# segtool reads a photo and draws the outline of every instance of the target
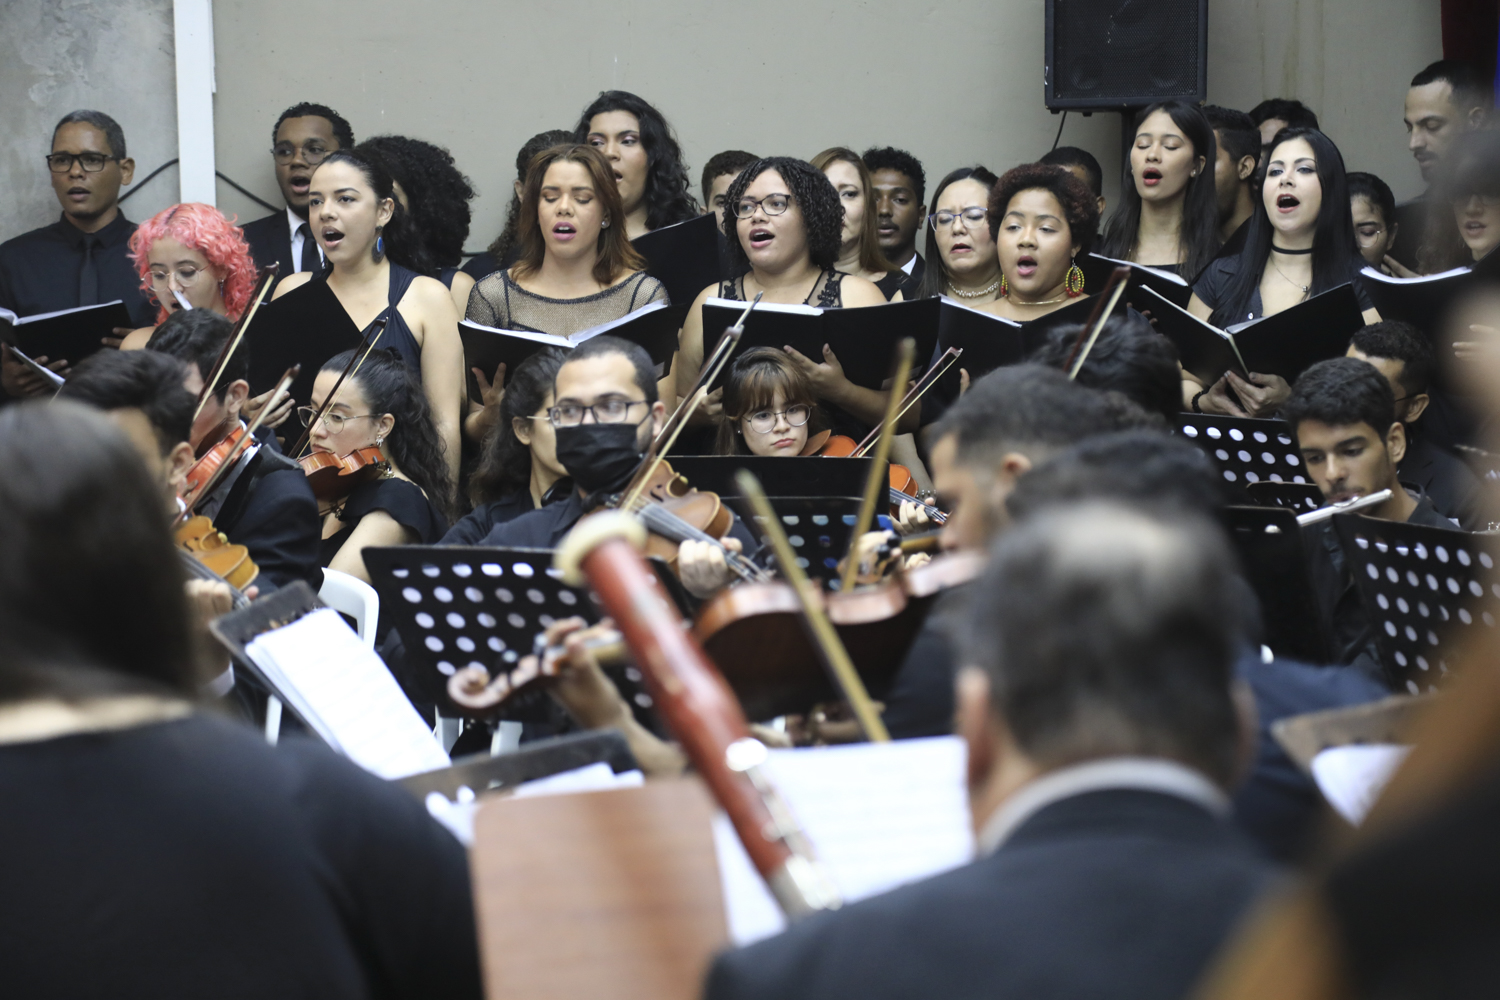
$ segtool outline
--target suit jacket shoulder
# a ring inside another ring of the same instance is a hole
[[[233,520],[225,519],[219,526],[232,542],[245,545],[261,570],[258,582],[263,592],[303,578],[316,592],[322,585],[322,571],[319,558],[321,527],[316,500],[301,468],[284,466],[290,461],[277,454],[279,467],[260,476],[254,483]]]
[[[278,279],[293,272],[294,266],[291,260],[290,235],[285,212],[279,212],[245,224],[242,228],[256,266],[263,269],[274,263],[280,265]]]
[[[1080,795],[1049,806],[1027,821],[998,852],[965,867],[802,922],[780,936],[718,957],[710,971],[705,995],[713,1000],[733,998],[942,998],[962,1000],[1008,996],[1035,998],[1153,998],[1185,995],[1245,909],[1270,883],[1274,871],[1231,829],[1194,804],[1149,791],[1111,790]]]

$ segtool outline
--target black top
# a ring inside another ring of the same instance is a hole
[[[1239,272],[1244,260],[1243,255],[1214,259],[1202,272],[1193,286],[1193,292],[1216,313],[1226,305],[1227,292],[1231,281]],[[1263,305],[1258,285],[1253,291],[1245,314],[1228,317],[1216,316],[1212,322],[1225,327],[1255,319],[1263,318]],[[1352,285],[1361,310],[1373,309],[1373,303],[1360,281],[1353,280]]]
[[[957,668],[955,650],[950,635],[952,630],[944,620],[949,609],[959,609],[963,607],[969,587],[965,585],[952,588],[940,596],[937,604],[929,613],[894,677],[886,698],[883,719],[891,736],[897,739],[946,735],[952,732],[955,707],[954,684]]]
[[[1388,224],[1394,222],[1399,226],[1395,242],[1388,255],[1414,271],[1418,264],[1418,251],[1426,235],[1428,198],[1426,193],[1396,207],[1395,220],[1387,220]]]
[[[1215,953],[1275,875],[1237,833],[1196,804],[1161,793],[1120,789],[1085,793],[1050,804],[1027,819],[995,853],[950,872],[805,919],[777,937],[719,956],[710,972],[704,995],[711,1000],[819,998],[823,1000],[939,997],[950,1000],[990,998],[1171,998],[1187,996]]]
[[[251,558],[261,569],[255,582],[263,594],[298,579],[306,580],[315,591],[321,587],[323,564],[319,559],[320,522],[317,501],[300,466],[275,448],[262,444],[230,489],[213,521],[232,543],[245,545]]]
[[[1482,496],[1479,480],[1464,461],[1435,444],[1422,432],[1424,422],[1407,426],[1407,451],[1398,469],[1401,480],[1413,483],[1430,499],[1438,513],[1457,522],[1464,530],[1473,531],[1482,530],[1486,524],[1481,507]]]
[[[285,737],[274,750],[255,732],[211,716],[196,716],[129,729],[0,746],[0,853],[10,861],[0,867],[0,958],[11,995],[29,997],[320,998],[481,997],[481,990],[468,870],[464,847],[427,815],[419,800],[310,741]]]
[[[474,255],[463,265],[461,269],[472,276],[476,282],[501,269],[501,263],[495,260],[488,252],[484,251]]]
[[[470,513],[455,523],[437,544],[451,546],[471,546],[481,544],[486,536],[498,526],[537,509],[528,488],[476,506]],[[564,501],[575,492],[571,479],[564,477],[556,482],[542,497],[543,506]]]
[[[245,224],[242,229],[253,259],[258,269],[265,269],[274,263],[279,265],[277,281],[297,272],[297,262],[291,256],[291,235],[286,211],[278,211],[273,214]]]
[[[156,308],[141,288],[141,280],[128,254],[128,242],[137,227],[120,213],[114,220],[94,234],[85,234],[63,217],[51,225],[31,231],[0,244],[0,305],[22,317],[74,308],[87,304],[80,301],[80,273],[84,265],[85,239],[94,242],[93,255],[98,276],[98,304],[122,299],[136,326],[149,326],[155,322]]]
[[[420,380],[421,366],[421,349],[404,318],[397,307],[405,295],[413,281],[420,277],[418,273],[392,262],[389,266],[388,307],[360,333],[361,340],[367,335],[371,327],[383,316],[386,320],[386,326],[377,345],[381,349],[394,348],[399,352],[406,367]],[[319,271],[312,280],[326,281],[327,271]]]
[[[571,490],[566,500],[528,511],[495,527],[477,544],[500,547],[531,548],[554,548],[579,520],[583,512],[582,500],[576,490]],[[759,544],[736,514],[729,535],[739,540],[745,555],[755,554]]]
[[[841,285],[845,274],[832,270],[823,270],[803,304],[825,309],[832,308],[842,308],[842,292]],[[735,301],[748,301],[744,293],[744,274],[739,277],[721,282],[718,297],[723,299]]]
[[[350,493],[337,517],[345,525],[337,533],[322,540],[320,555],[324,567],[328,566],[364,516],[375,511],[384,511],[394,520],[419,536],[413,544],[435,544],[447,531],[448,526],[442,515],[416,484],[404,479],[392,477],[366,482]]]
[[[891,300],[898,291],[903,292],[903,299],[908,301],[915,298],[920,280],[906,274],[898,268],[886,273],[880,280],[874,283],[884,296],[887,301]]]

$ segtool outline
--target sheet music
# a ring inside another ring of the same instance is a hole
[[[1352,825],[1360,824],[1410,750],[1407,746],[1391,744],[1356,744],[1323,749],[1312,759],[1311,769],[1319,789],[1331,805]]]
[[[766,770],[802,826],[829,875],[848,903],[957,867],[972,859],[974,848],[965,784],[965,746],[956,736],[885,743],[771,751]],[[786,926],[783,916],[744,851],[726,815],[715,819],[714,836],[731,940],[742,945],[777,933]]]
[[[331,747],[378,776],[390,780],[450,765],[450,759],[404,694],[382,660],[362,643],[334,609],[321,608],[286,626],[260,635],[245,650],[299,713]]]

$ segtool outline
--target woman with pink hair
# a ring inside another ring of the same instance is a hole
[[[157,323],[181,308],[179,295],[193,308],[206,308],[236,321],[248,305],[253,292],[257,273],[242,231],[213,207],[202,203],[182,203],[166,209],[138,227],[129,242],[130,255],[142,280],[142,288],[158,303]],[[144,349],[155,327],[147,327],[132,332],[121,345],[122,349]]]

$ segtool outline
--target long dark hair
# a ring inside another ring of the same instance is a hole
[[[436,274],[438,268],[409,213],[394,196],[393,180],[380,159],[356,147],[350,150],[339,150],[326,157],[314,171],[332,163],[346,163],[359,170],[379,201],[390,199],[393,203],[393,215],[380,234],[383,239],[384,253],[392,262],[424,275]]]
[[[377,160],[401,187],[408,201],[410,216],[432,263],[438,268],[460,265],[471,222],[470,201],[477,195],[470,182],[457,167],[449,150],[421,140],[399,135],[384,135],[368,139],[355,148],[357,153]]]
[[[808,378],[781,348],[756,347],[745,351],[731,366],[723,391],[723,405],[716,437],[715,453],[721,455],[751,454],[741,434],[740,420],[747,414],[772,406],[776,389],[782,390],[785,406],[800,403],[809,406],[810,417],[807,427],[809,435],[815,433],[821,422],[815,393]]]
[[[652,105],[633,93],[618,90],[604,91],[583,111],[575,131],[575,141],[587,144],[591,119],[597,115],[617,111],[627,112],[638,119],[640,136],[647,155],[647,176],[643,199],[647,209],[646,226],[653,230],[695,218],[699,213],[680,145],[663,115]]]
[[[485,439],[480,460],[469,481],[469,497],[475,507],[529,490],[532,461],[529,448],[521,442],[514,432],[514,419],[532,417],[553,389],[556,373],[567,359],[569,353],[558,347],[546,347],[527,358],[511,374],[501,403],[498,422]]]
[[[507,211],[506,222],[501,232],[489,246],[486,251],[500,269],[507,268],[512,262],[517,249],[516,245],[521,205],[521,196],[513,190]],[[530,161],[539,153],[554,146],[573,143],[574,133],[566,130],[550,130],[535,135],[522,146],[516,157],[516,181],[524,187]]]
[[[942,295],[950,276],[937,242],[931,216],[936,210],[936,206],[945,189],[960,180],[974,179],[992,190],[999,178],[982,165],[955,169],[942,178],[934,190],[931,201],[927,208],[928,217],[924,222],[926,267],[917,292],[917,298],[928,298]],[[987,207],[990,199],[987,192],[983,205]]]
[[[647,262],[632,246],[626,233],[623,208],[612,169],[604,155],[595,148],[580,143],[549,148],[536,155],[528,167],[518,224],[518,240],[519,254],[513,266],[517,277],[540,271],[547,247],[538,216],[542,189],[548,168],[559,161],[581,164],[590,175],[596,196],[601,200],[608,225],[600,229],[596,242],[598,256],[592,271],[593,278],[602,285],[610,285],[623,273],[644,270]]]
[[[1182,220],[1179,232],[1180,276],[1191,282],[1215,256],[1220,246],[1217,202],[1214,177],[1216,142],[1212,126],[1198,106],[1180,101],[1167,101],[1148,106],[1135,119],[1132,136],[1150,116],[1158,111],[1165,111],[1192,145],[1194,158],[1204,157],[1204,167],[1187,184],[1182,205]],[[1129,155],[1124,161],[1120,205],[1108,220],[1099,248],[1101,254],[1118,259],[1129,259],[1137,241],[1141,210],[1141,199],[1131,172]]]
[[[1430,274],[1475,263],[1470,249],[1464,242],[1455,219],[1455,205],[1475,194],[1500,195],[1500,134],[1485,130],[1466,133],[1458,137],[1445,159],[1430,202],[1426,231],[1422,233],[1417,258],[1419,273]],[[1387,226],[1395,218],[1392,214],[1387,221]]]
[[[183,570],[168,529],[163,486],[151,477],[133,445],[104,415],[76,402],[17,404],[0,411],[0,566],[0,702],[50,695],[71,700],[118,693],[152,691],[191,697],[195,690],[195,669]]]
[[[349,381],[357,384],[373,415],[391,414],[395,419],[394,426],[383,446],[400,470],[425,493],[429,500],[450,523],[455,517],[453,489],[444,459],[445,447],[436,431],[427,397],[419,379],[407,368],[395,349],[376,349],[349,375]],[[322,368],[323,372],[342,373],[356,353],[351,349],[333,357]]]
[[[1244,319],[1268,261],[1274,231],[1263,203],[1267,168],[1278,146],[1297,139],[1306,140],[1314,152],[1322,200],[1315,228],[1310,295],[1315,295],[1354,280],[1364,265],[1354,233],[1351,204],[1343,161],[1335,144],[1322,132],[1311,129],[1286,128],[1277,133],[1256,172],[1253,187],[1258,204],[1249,221],[1245,245],[1238,258],[1239,268],[1228,281],[1223,299],[1210,320],[1221,328]]]
[[[727,240],[727,255],[730,274],[738,275],[748,270],[750,265],[737,231],[738,221],[733,208],[756,177],[769,170],[775,170],[786,183],[794,202],[800,208],[805,228],[807,245],[812,262],[825,270],[832,269],[838,258],[842,244],[843,209],[835,189],[824,173],[806,161],[789,157],[771,157],[758,160],[746,167],[731,184],[726,194],[723,230]]]

